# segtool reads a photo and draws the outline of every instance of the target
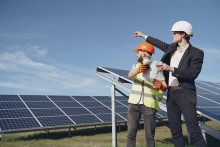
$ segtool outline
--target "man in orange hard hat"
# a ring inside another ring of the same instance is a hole
[[[197,99],[196,93],[195,80],[198,76],[201,71],[203,62],[204,55],[203,51],[191,45],[189,41],[193,34],[193,30],[192,26],[189,22],[185,21],[177,21],[171,29],[173,42],[172,44],[168,44],[152,37],[146,35],[139,31],[138,31],[133,34],[137,37],[144,37],[148,43],[152,44],[160,49],[165,52],[161,60],[163,63],[160,68],[160,70],[164,71],[164,75],[169,87],[167,95],[167,108],[169,124],[173,140],[175,147],[185,147],[185,143],[184,138],[182,133],[181,118],[181,114],[183,114],[186,124],[188,130],[191,138],[195,144],[196,147],[206,147],[206,143],[202,135],[197,119],[196,106]]]
[[[155,117],[156,113],[160,108],[160,103],[162,99],[163,95],[163,91],[166,90],[167,86],[162,72],[159,72],[159,68],[157,66],[161,61],[151,61],[151,57],[154,52],[154,47],[150,44],[146,42],[138,44],[138,47],[134,50],[137,54],[137,59],[138,63],[134,64],[128,75],[129,78],[133,78],[134,82],[132,86],[128,102],[128,128],[127,143],[127,147],[136,147],[136,137],[138,129],[138,124],[142,114],[143,116],[145,130],[146,142],[148,147],[154,147],[155,145],[154,137],[155,133]]]

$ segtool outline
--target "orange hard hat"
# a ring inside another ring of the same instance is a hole
[[[145,42],[141,42],[143,43],[140,43],[134,51],[135,52],[142,51],[146,51],[152,54],[154,54],[154,49],[153,45],[150,45],[152,44]]]

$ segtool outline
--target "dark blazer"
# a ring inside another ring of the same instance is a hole
[[[195,80],[198,76],[201,71],[203,62],[204,54],[205,53],[201,50],[192,46],[190,43],[189,46],[185,52],[181,60],[180,61],[178,68],[174,68],[173,76],[177,77],[178,80],[180,85],[184,91],[187,97],[188,98],[189,98],[192,103],[196,104],[197,100],[196,97],[196,93]],[[168,44],[161,41],[157,39],[150,36],[149,35],[146,41],[150,43],[158,48],[164,52],[166,52],[165,53],[161,59],[161,61],[162,61],[168,65],[170,65],[171,55],[177,48],[177,44],[171,43],[173,44]],[[164,75],[167,83],[168,83],[169,73],[168,71],[164,71]]]

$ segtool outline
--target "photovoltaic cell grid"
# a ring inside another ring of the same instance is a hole
[[[12,130],[21,128],[25,130],[25,129],[36,128],[40,127],[36,120],[27,108],[22,101],[19,96],[15,95],[0,95],[0,126],[1,130]]]
[[[1,132],[19,131],[26,130],[30,130],[46,128],[55,128],[72,126],[83,125],[110,123],[112,119],[111,118],[111,97],[105,96],[56,96],[48,95],[50,96],[40,95],[0,95],[0,124]],[[116,108],[116,118],[117,122],[122,122],[127,121],[127,98],[120,96],[116,96],[116,102],[115,100]],[[166,112],[160,112],[156,115],[159,117],[166,117]]]
[[[196,82],[197,92],[197,108],[201,113],[205,115],[209,118],[220,123],[220,87],[219,89],[220,85],[219,84],[205,81],[198,81]]]

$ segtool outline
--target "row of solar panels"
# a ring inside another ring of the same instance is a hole
[[[0,95],[0,128],[2,133],[6,132],[28,130],[47,128],[70,127],[83,125],[87,125],[109,123],[111,122],[111,98],[107,96],[61,96],[29,95]],[[122,96],[117,96],[115,104],[116,104],[116,121],[121,122],[127,121],[127,107],[128,103],[126,98]],[[157,117],[166,117],[166,112],[162,111],[157,114]]]

